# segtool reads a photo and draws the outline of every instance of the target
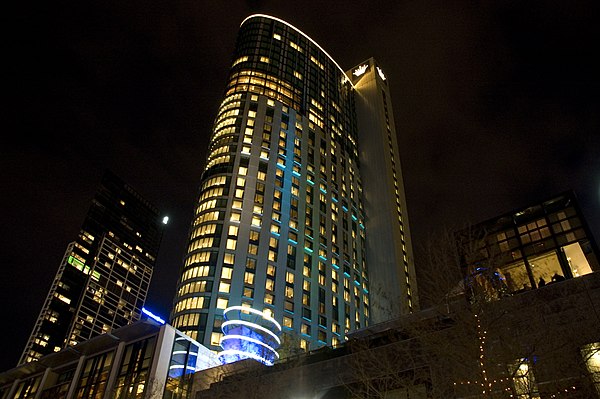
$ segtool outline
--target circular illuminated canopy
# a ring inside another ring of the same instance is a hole
[[[221,327],[224,335],[220,342],[220,346],[224,349],[217,355],[223,364],[245,359],[253,359],[270,366],[280,357],[276,350],[280,344],[280,338],[281,328],[280,324],[269,315],[258,310],[247,307],[239,306],[233,306],[224,310],[224,316],[225,320]]]

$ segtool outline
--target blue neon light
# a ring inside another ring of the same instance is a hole
[[[142,311],[142,312],[154,320],[161,324],[165,324],[166,323],[164,319],[160,318],[160,317],[155,315],[151,312],[145,308],[143,306]]]

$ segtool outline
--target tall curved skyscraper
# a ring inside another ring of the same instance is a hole
[[[222,335],[223,311],[230,306],[248,306],[272,316],[287,332],[296,331],[301,348],[310,349],[343,341],[347,332],[396,315],[410,312],[417,307],[410,238],[391,102],[384,72],[372,58],[346,72],[312,39],[285,21],[266,15],[252,15],[241,23],[223,101],[216,117],[190,231],[187,252],[178,283],[171,316],[172,325],[211,348],[217,349]]]

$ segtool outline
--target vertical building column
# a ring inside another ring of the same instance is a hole
[[[68,394],[67,392],[66,399],[70,399],[75,398],[75,395],[77,387],[79,383],[80,378],[83,371],[84,364],[87,357],[85,355],[81,355],[79,359],[76,369],[73,375],[73,378],[69,387]]]
[[[106,387],[103,399],[108,399],[112,398],[115,383],[118,376],[119,371],[119,367],[123,354],[125,346],[125,342],[120,342],[115,352],[108,380],[107,381]]]
[[[36,393],[34,397],[34,399],[39,399],[41,396],[42,392],[44,388],[48,383],[49,378],[52,372],[52,367],[51,369],[50,367],[45,369],[44,374],[41,379],[40,384]]]
[[[20,379],[15,379],[7,396],[5,397],[8,398],[14,398],[16,393],[17,388],[22,380]]]
[[[162,392],[163,394],[171,362],[171,358],[175,337],[176,336],[175,329],[167,325],[163,325],[160,329],[154,351],[152,363],[148,375],[153,377],[150,381],[151,385],[146,389],[150,389],[150,394],[149,398],[162,398]]]

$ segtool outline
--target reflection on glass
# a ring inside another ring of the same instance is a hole
[[[503,267],[502,270],[505,277],[508,292],[513,293],[519,292],[531,289],[531,284],[524,262],[520,261],[521,262],[515,262]]]
[[[548,283],[559,280],[564,276],[557,254],[553,251],[539,256],[530,258],[529,261],[534,278],[538,287],[544,286]]]

